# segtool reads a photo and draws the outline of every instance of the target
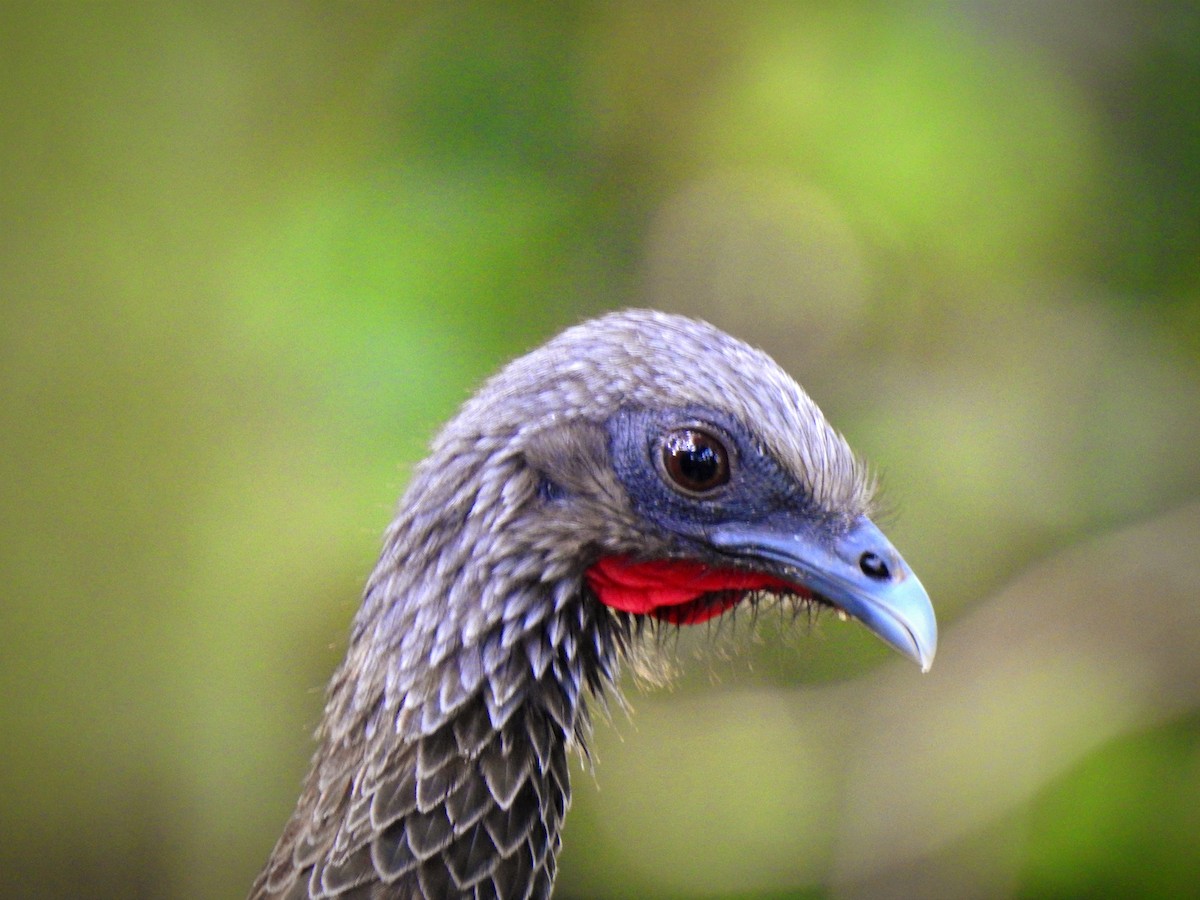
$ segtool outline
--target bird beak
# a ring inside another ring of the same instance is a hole
[[[931,667],[937,644],[937,623],[929,597],[917,577],[881,531],[866,517],[858,517],[848,530],[837,530],[788,517],[787,521],[769,520],[757,523],[731,523],[717,526],[708,536],[714,546],[747,562],[772,563],[772,569],[786,580],[796,583],[857,620],[892,647],[919,664],[923,673]]]

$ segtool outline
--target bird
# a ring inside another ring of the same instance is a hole
[[[570,794],[569,758],[586,750],[593,706],[613,695],[622,665],[651,632],[702,623],[742,605],[774,598],[811,611],[829,608],[858,622],[927,671],[936,652],[937,626],[929,596],[905,561],[870,518],[877,486],[869,470],[799,385],[767,355],[705,322],[659,311],[628,309],[578,324],[509,364],[483,385],[433,439],[427,458],[414,469],[351,627],[346,656],[330,681],[315,754],[293,814],[250,891],[252,899],[546,898],[552,892]]]

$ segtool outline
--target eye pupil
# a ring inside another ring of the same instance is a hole
[[[665,472],[674,485],[690,493],[707,493],[728,482],[729,478],[729,467],[727,451],[721,441],[707,432],[691,428],[677,430],[669,434],[663,444],[662,455]]]

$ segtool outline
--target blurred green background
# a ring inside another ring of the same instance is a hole
[[[645,304],[702,316],[774,353],[881,473],[893,514],[887,529],[931,591],[942,623],[942,654],[925,677],[850,624],[747,621],[684,635],[671,689],[628,688],[634,716],[598,726],[596,770],[578,767],[557,896],[679,898],[1181,896],[1200,883],[1200,14],[1195,3],[1088,3],[34,4],[0,7],[0,467],[1,626],[0,895],[8,897],[242,897],[292,808],[330,674],[395,500],[434,430],[491,370],[570,323],[608,308]]]

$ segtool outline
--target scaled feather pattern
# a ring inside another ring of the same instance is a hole
[[[589,731],[587,701],[610,690],[642,621],[669,604],[720,593],[719,612],[750,591],[776,588],[811,593],[796,569],[735,555],[715,542],[718,528],[785,514],[841,535],[869,512],[873,485],[860,462],[802,389],[766,355],[707,324],[659,312],[631,310],[577,325],[502,370],[479,390],[437,436],[402,499],[352,627],[346,658],[331,679],[313,763],[293,814],[252,889],[251,898],[545,898],[553,889],[562,823],[570,800],[568,753],[583,748]],[[727,442],[734,477],[717,500],[689,497],[665,480],[655,454],[663,428],[706,427]],[[617,561],[657,565],[632,578],[624,606],[598,582]],[[689,595],[666,581],[689,573],[698,587]],[[667,621],[698,621],[680,613]]]

